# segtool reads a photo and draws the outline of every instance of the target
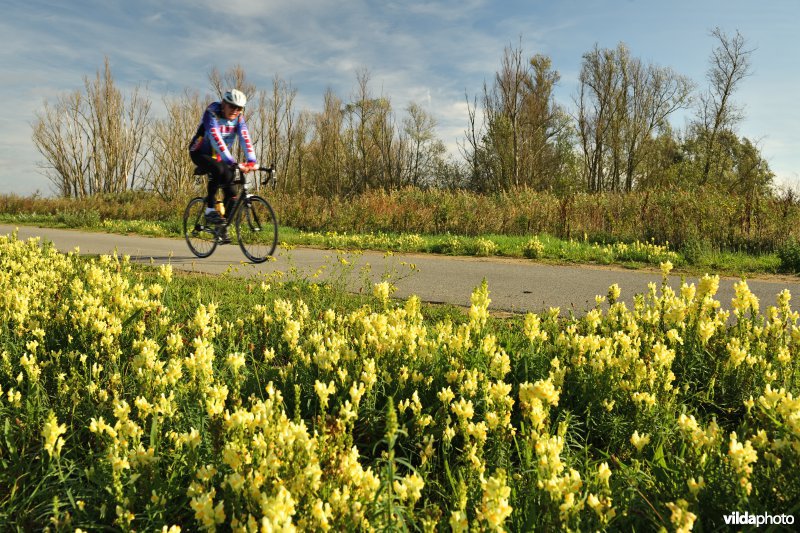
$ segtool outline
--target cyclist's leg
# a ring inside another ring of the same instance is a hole
[[[232,189],[230,183],[233,179],[233,171],[225,164],[217,160],[212,155],[201,154],[194,152],[190,152],[191,160],[202,170],[209,173],[208,185],[206,203],[207,207],[213,209],[216,201],[216,193],[220,187]],[[226,198],[228,193],[226,192]]]
[[[232,183],[233,177],[222,186],[224,197],[224,203],[226,216],[231,216],[233,207],[236,200],[236,191]]]

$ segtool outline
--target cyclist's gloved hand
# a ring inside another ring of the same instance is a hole
[[[247,162],[245,163],[241,163],[239,164],[239,168],[242,172],[247,173],[257,168],[257,163],[253,162]]]

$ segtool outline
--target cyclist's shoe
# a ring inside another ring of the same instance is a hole
[[[205,218],[207,223],[216,225],[224,223],[225,219],[215,210],[205,214]]]
[[[227,228],[223,229],[221,229],[220,232],[218,239],[219,239],[219,244],[223,244],[222,245],[231,243],[231,239],[229,234]]]

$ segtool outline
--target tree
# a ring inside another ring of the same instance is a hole
[[[478,186],[475,190],[481,190],[480,184],[485,182],[482,178],[483,158],[484,150],[482,144],[485,132],[485,115],[482,115],[482,121],[478,123],[478,103],[477,96],[470,101],[469,95],[465,93],[466,104],[468,115],[468,127],[465,131],[465,137],[463,142],[459,142],[459,150],[468,167],[468,172],[465,180],[464,185],[471,183]]]
[[[36,120],[33,126],[33,140],[36,147],[46,161],[43,167],[45,174],[54,185],[59,195],[65,197],[84,197],[89,194],[85,177],[89,174],[90,156],[90,145],[82,128],[84,100],[80,91],[76,90],[68,95],[59,97],[54,107],[45,101],[43,112],[36,112]]]
[[[344,134],[347,157],[348,183],[344,194],[357,193],[375,187],[391,188],[392,183],[391,178],[393,163],[392,144],[394,140],[395,125],[390,100],[384,97],[374,98],[369,88],[370,73],[365,69],[357,73],[357,88],[350,103],[344,106]]]
[[[703,132],[705,140],[701,184],[705,184],[709,179],[713,171],[717,169],[720,154],[719,137],[722,132],[733,128],[742,118],[741,110],[730,101],[742,80],[750,74],[752,49],[748,49],[746,41],[738,31],[734,36],[729,36],[717,27],[710,34],[719,42],[712,52],[707,78],[710,84],[707,92],[701,96],[698,112],[698,123]]]
[[[440,166],[446,152],[445,146],[436,136],[436,119],[413,101],[406,109],[407,115],[403,122],[403,131],[407,139],[407,149],[405,169],[405,178],[402,184],[417,187],[427,186],[433,184],[437,170]]]
[[[668,128],[668,117],[676,111],[689,105],[692,82],[668,68],[645,64],[639,59],[631,56],[626,46],[621,42],[614,50],[596,48],[584,56],[580,78],[577,123],[588,187],[590,191],[612,190],[632,191],[641,176],[639,170],[641,162],[649,158],[648,151],[655,148],[654,139],[658,132]]]
[[[477,100],[468,107],[470,125],[462,152],[472,169],[473,187],[478,190],[507,190],[522,186],[544,189],[553,188],[560,182],[560,173],[571,149],[568,139],[570,132],[568,116],[554,100],[553,91],[561,76],[552,69],[551,59],[539,53],[526,62],[521,48],[505,47],[500,70],[495,75],[494,83],[490,89],[485,83],[482,104],[483,117],[479,123]]]
[[[308,160],[309,144],[308,140],[313,119],[311,112],[304,110],[298,114],[292,127],[287,130],[287,143],[292,149],[287,151],[286,170],[287,181],[292,185],[286,189],[293,191],[303,190],[307,183],[313,179],[314,175],[309,175],[306,169]]]
[[[115,85],[108,58],[106,57],[102,73],[98,70],[94,79],[84,78],[84,89],[59,98],[53,108],[45,101],[43,112],[36,114],[32,138],[37,149],[46,160],[45,173],[61,195],[68,197],[84,197],[99,193],[114,193],[137,187],[138,172],[146,155],[145,136],[150,119],[151,102],[136,86],[127,99]]]
[[[682,140],[679,134],[673,130],[670,124],[666,123],[657,129],[656,134],[648,142],[648,146],[639,162],[638,176],[636,185],[638,189],[681,188],[688,188],[697,183],[687,170],[689,167]]]
[[[627,100],[628,104],[622,121],[624,149],[624,190],[629,193],[633,188],[638,176],[638,169],[647,152],[652,149],[655,132],[669,128],[667,118],[677,110],[684,108],[689,104],[693,84],[687,77],[678,74],[671,69],[654,65],[643,66],[640,60],[636,59],[629,62],[629,73],[627,77],[630,96]]]
[[[732,157],[735,169],[734,177],[735,181],[731,185],[731,190],[739,194],[743,201],[741,219],[742,230],[747,235],[751,235],[753,219],[760,207],[761,200],[770,194],[770,187],[774,178],[774,174],[770,169],[767,162],[761,156],[760,151],[756,145],[748,139],[743,137],[733,148]]]
[[[299,148],[294,144],[297,138],[294,132],[298,118],[294,108],[294,102],[297,92],[292,86],[276,75],[273,79],[272,91],[269,95],[264,91],[259,91],[254,99],[254,104],[247,117],[257,159],[264,164],[274,163],[280,171],[283,178],[278,182],[278,186],[285,190],[296,190],[302,178],[294,172],[290,172],[294,151]]]
[[[144,181],[145,185],[167,200],[181,196],[195,189],[196,185],[193,173],[194,165],[188,154],[188,144],[196,132],[201,117],[206,105],[197,92],[187,91],[177,98],[164,98],[164,104],[167,113],[165,117],[154,121],[150,130],[148,167]]]
[[[256,85],[248,81],[246,71],[242,65],[237,64],[230,68],[222,75],[216,67],[212,68],[208,75],[209,82],[213,93],[221,99],[226,91],[234,88],[243,92],[246,96],[248,100],[256,96]]]
[[[522,122],[524,165],[527,178],[525,184],[540,189],[559,190],[570,187],[571,174],[568,170],[572,156],[572,131],[569,116],[555,100],[553,92],[560,79],[560,74],[552,68],[552,60],[545,55],[537,54],[530,59],[531,74],[525,80],[526,92],[523,102]]]
[[[487,114],[487,122],[489,126],[489,144],[493,147],[497,169],[494,175],[500,189],[506,190],[521,184],[520,176],[521,172],[520,164],[522,139],[521,126],[521,117],[525,95],[526,83],[530,75],[528,67],[523,59],[523,53],[521,47],[515,48],[505,47],[500,71],[495,74],[495,82],[491,91],[484,91],[484,109]]]
[[[611,133],[620,109],[617,101],[623,85],[622,77],[613,50],[606,49],[602,50],[595,46],[594,51],[584,54],[579,83],[577,126],[581,150],[583,155],[587,190],[594,192],[600,191],[606,188],[605,180],[608,154],[612,143]]]
[[[324,95],[323,111],[313,114],[310,120],[313,131],[308,149],[307,164],[307,171],[310,176],[314,176],[314,180],[309,183],[310,192],[316,192],[325,196],[341,195],[344,189],[346,177],[345,167],[346,163],[346,154],[343,136],[344,122],[344,108],[342,100],[329,88]]]

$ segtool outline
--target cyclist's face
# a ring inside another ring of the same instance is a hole
[[[223,101],[222,106],[222,111],[224,116],[227,120],[231,120],[237,117],[241,112],[242,108],[233,105]]]

